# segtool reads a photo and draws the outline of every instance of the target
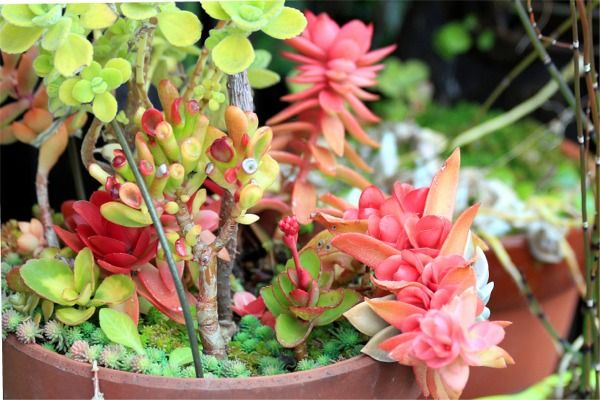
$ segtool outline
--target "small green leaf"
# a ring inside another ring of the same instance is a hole
[[[57,4],[53,6],[48,7],[52,7],[44,13],[36,16],[32,18],[32,22],[37,26],[43,27],[47,28],[57,23],[62,16],[62,10],[64,6]]]
[[[179,368],[192,363],[193,359],[192,352],[190,347],[180,347],[172,351],[169,356],[169,365],[173,368]]]
[[[268,287],[263,287],[260,291],[261,296],[266,306],[269,310],[276,317],[281,314],[288,314],[290,313],[288,309],[284,307],[278,302],[273,293],[273,286],[266,286]]]
[[[63,297],[63,293],[70,290],[74,291],[73,284],[73,274],[69,266],[65,263],[61,261],[53,259],[30,259],[20,270],[21,276],[26,285],[38,295],[55,303],[67,306],[73,305],[75,301],[65,301]]]
[[[112,94],[108,92],[103,92],[95,95],[92,109],[94,114],[97,118],[103,122],[107,123],[113,120],[117,113],[118,107],[117,102],[115,98]]]
[[[91,283],[87,283],[80,292],[78,298],[76,299],[76,303],[82,306],[87,306],[90,301],[90,300],[92,293],[92,285]]]
[[[289,7],[284,7],[280,14],[266,26],[262,30],[266,34],[277,39],[289,39],[302,33],[306,27],[307,21],[302,12],[296,9]]]
[[[270,52],[266,50],[262,49],[256,49],[255,52],[255,59],[252,64],[251,63],[250,69],[266,69],[270,63],[272,58],[272,56]]]
[[[314,279],[318,279],[320,272],[320,260],[318,256],[315,251],[311,249],[308,249],[301,252],[299,256],[301,264],[311,275]],[[286,265],[286,269],[294,269],[295,265],[293,259],[289,259]]]
[[[72,22],[72,18],[61,18],[58,22],[48,29],[43,38],[41,43],[43,48],[49,51],[53,51],[57,49],[66,39],[71,29]]]
[[[80,21],[82,26],[87,29],[91,30],[107,28],[114,24],[118,16],[108,4],[98,3],[88,4],[87,11],[81,14]]]
[[[43,32],[43,28],[37,27],[21,27],[7,23],[0,23],[0,49],[6,53],[11,54],[16,54],[24,52],[33,46]]]
[[[342,301],[333,308],[323,312],[320,316],[315,319],[314,324],[316,326],[321,326],[329,324],[334,321],[338,319],[343,313],[347,311],[360,301],[361,296],[356,291],[349,289],[337,289],[336,291],[342,292],[343,296]],[[320,305],[321,299],[324,298],[322,294],[317,304]]]
[[[74,287],[77,292],[81,292],[86,285],[90,284],[93,293],[96,281],[94,259],[92,251],[87,246],[78,253],[75,259],[73,272],[74,274]]]
[[[227,36],[216,45],[212,52],[213,59],[218,68],[224,72],[231,75],[241,72],[248,68],[254,60],[254,50],[248,38],[240,34],[234,34]]]
[[[92,317],[96,309],[97,308],[93,307],[79,309],[71,307],[56,309],[55,315],[57,319],[66,325],[73,326],[79,325],[87,320]]]
[[[20,27],[33,27],[34,25],[32,19],[36,16],[31,10],[28,5],[24,4],[7,4],[2,7],[1,12],[2,17],[11,24]]]
[[[155,4],[151,3],[143,3],[129,2],[127,3],[123,3],[120,5],[121,11],[126,17],[135,20],[142,20],[150,18],[158,14],[158,10]]]
[[[283,347],[290,348],[295,347],[306,340],[312,328],[310,323],[300,320],[289,314],[282,314],[277,317],[275,326],[276,336],[278,341]]]
[[[100,209],[102,215],[110,221],[116,224],[132,228],[143,227],[153,224],[149,214],[132,208],[120,202],[109,202],[102,205]]]
[[[107,86],[107,90],[113,90],[120,86],[123,81],[122,76],[120,71],[114,68],[105,68],[100,72],[100,77],[106,82]]]
[[[230,16],[225,12],[221,6],[220,1],[208,0],[202,0],[201,3],[202,7],[206,13],[210,16],[215,19],[222,20],[229,20]]]
[[[91,102],[94,98],[94,92],[92,91],[91,82],[85,79],[81,79],[77,82],[76,82],[72,89],[72,95],[75,100],[80,103],[87,103]]]
[[[135,292],[135,284],[130,277],[122,274],[117,274],[109,276],[102,281],[98,287],[91,303],[95,305],[106,304],[119,304],[127,300]]]
[[[113,68],[118,70],[121,74],[121,83],[127,82],[130,78],[132,73],[131,68],[131,64],[126,60],[122,58],[112,58],[106,62],[104,68]]]
[[[41,303],[42,314],[44,319],[44,321],[48,321],[52,315],[54,311],[54,303],[48,300],[44,299]]]
[[[100,327],[107,337],[113,342],[121,344],[134,350],[141,355],[145,352],[137,329],[134,323],[128,315],[122,312],[108,308],[104,308],[100,310],[99,317]]]
[[[248,69],[248,78],[252,88],[259,89],[263,89],[274,85],[280,81],[280,76],[276,72],[266,69]]]
[[[58,47],[55,54],[54,63],[56,68],[63,76],[68,77],[72,76],[82,67],[88,65],[92,62],[93,50],[92,44],[87,39],[80,35],[72,33],[70,33],[67,37],[62,45]]]
[[[76,84],[81,80],[77,78],[71,78],[66,80],[60,85],[59,90],[59,98],[65,105],[70,106],[76,106],[80,104],[73,95],[73,89]]]
[[[53,68],[53,64],[52,57],[48,54],[39,54],[35,59],[33,65],[34,70],[37,75],[41,77],[45,77],[51,72]]]
[[[197,16],[189,11],[174,10],[172,11],[163,11],[158,16],[158,26],[168,42],[177,47],[184,47],[193,45],[200,39],[202,28],[202,26]]]
[[[94,61],[93,62],[82,70],[80,75],[82,79],[91,80],[96,77],[99,76],[102,69],[101,65],[98,62]]]

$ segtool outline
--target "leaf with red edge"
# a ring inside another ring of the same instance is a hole
[[[475,204],[464,211],[457,219],[454,223],[440,251],[440,256],[456,254],[463,254],[467,243],[470,229],[479,208],[479,204]]]
[[[30,290],[23,280],[20,274],[20,267],[13,267],[6,275],[6,279],[7,285],[12,291],[19,292],[30,292]]]
[[[458,147],[446,161],[438,173],[434,176],[427,198],[423,215],[435,215],[447,218],[448,220],[452,220],[458,182],[460,169],[460,150]]]
[[[315,210],[317,201],[316,190],[312,184],[305,179],[297,179],[294,185],[292,196],[292,211],[293,213],[301,224],[306,224],[310,222],[311,213]]]
[[[401,330],[401,323],[408,317],[415,314],[424,314],[425,310],[407,303],[402,302],[395,300],[378,300],[374,299],[370,300],[365,300],[374,312],[391,325]]]
[[[399,255],[401,251],[386,244],[368,235],[359,233],[343,233],[333,238],[332,243],[333,246],[350,255],[361,262],[372,268],[376,268],[379,264],[392,255]]]
[[[295,316],[305,321],[311,322],[324,312],[327,309],[324,307],[315,306],[311,307],[301,307],[293,306],[289,308]]]

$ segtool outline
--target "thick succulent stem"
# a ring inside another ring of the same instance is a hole
[[[48,175],[44,172],[38,171],[35,184],[36,188],[37,201],[40,209],[40,218],[44,227],[45,237],[49,247],[59,247],[59,242],[55,232],[54,233],[52,215],[48,195]]]
[[[301,342],[298,346],[294,347],[294,354],[296,361],[300,361],[306,358],[307,356],[307,349],[306,342]]]
[[[233,315],[231,307],[231,295],[230,278],[234,266],[237,253],[237,240],[238,226],[234,221],[228,221],[229,239],[225,244],[225,248],[229,254],[230,260],[218,259],[217,283],[218,293],[218,307],[219,321],[227,340],[231,337],[235,330],[235,326],[233,322]],[[232,213],[234,205],[233,197],[230,192],[225,191],[221,201],[220,220],[225,221]]]

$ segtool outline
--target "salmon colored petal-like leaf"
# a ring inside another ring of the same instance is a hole
[[[446,161],[438,173],[434,176],[427,198],[423,215],[434,215],[444,217],[451,221],[452,219],[459,176],[460,164],[460,150],[458,147]]]
[[[366,301],[373,311],[374,311],[383,319],[396,328],[400,329],[402,322],[408,317],[415,314],[422,314],[426,311],[421,308],[414,306],[410,304],[394,300],[367,300]]]
[[[456,254],[463,254],[469,235],[470,229],[479,208],[479,204],[475,204],[464,211],[457,219],[454,223],[440,251],[440,256]]]
[[[317,198],[316,190],[312,184],[306,180],[302,180],[298,179],[295,183],[292,195],[292,210],[301,224],[306,224],[310,222],[311,218],[311,213],[315,210]]]
[[[353,256],[354,258],[372,268],[376,267],[387,258],[391,256],[400,254],[400,251],[368,235],[359,233],[344,233],[333,238],[332,245],[344,252]]]

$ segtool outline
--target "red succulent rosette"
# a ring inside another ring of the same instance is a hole
[[[142,228],[130,228],[112,223],[102,216],[99,208],[104,204],[113,200],[110,194],[104,191],[95,191],[89,200],[72,201],[64,202],[61,208],[68,230],[55,225],[54,228],[57,234],[68,247],[77,252],[87,246],[91,249],[99,266],[110,273],[121,274],[129,274],[133,268],[145,264],[155,256],[157,249],[158,241],[151,226]]]

